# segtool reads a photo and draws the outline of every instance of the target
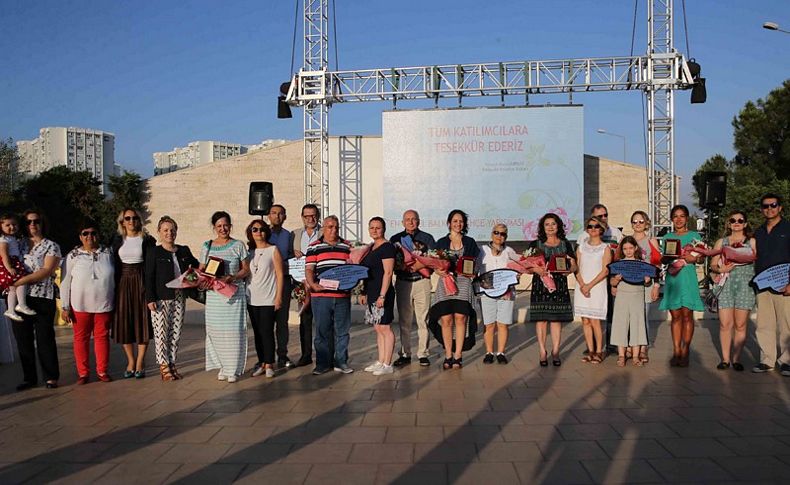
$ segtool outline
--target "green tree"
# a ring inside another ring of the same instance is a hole
[[[111,195],[106,201],[104,205],[103,228],[103,232],[110,233],[115,233],[117,229],[117,217],[121,210],[128,208],[133,208],[139,210],[142,214],[144,219],[143,224],[147,224],[150,214],[147,209],[147,204],[150,199],[150,194],[147,181],[141,178],[139,174],[133,172],[125,171],[121,176],[110,176],[108,182],[108,187]]]
[[[728,174],[726,205],[719,210],[709,211],[708,239],[713,240],[721,236],[724,228],[723,217],[733,210],[744,211],[753,227],[762,223],[762,216],[758,206],[760,197],[767,192],[777,193],[786,200],[790,199],[790,80],[784,82],[781,87],[771,92],[765,100],[749,101],[733,120],[735,156],[730,161],[721,155],[715,155],[704,162],[695,173],[692,180],[698,204],[704,197],[704,172],[723,171]]]
[[[18,162],[19,158],[16,146],[10,137],[6,140],[0,139],[0,206],[10,204],[13,191],[16,187],[18,179]]]

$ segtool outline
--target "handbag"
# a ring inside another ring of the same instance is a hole
[[[192,288],[187,291],[187,296],[191,299],[201,304],[205,305],[206,301],[206,289]],[[209,240],[206,255],[206,259],[204,262],[205,265],[209,259],[210,250],[212,246],[212,242],[213,241]]]
[[[719,308],[719,295],[723,289],[723,285],[715,284],[706,289],[702,297],[706,310],[711,313],[717,313]]]

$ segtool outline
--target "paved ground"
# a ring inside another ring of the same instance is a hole
[[[64,481],[78,483],[226,483],[232,481],[266,483],[432,483],[667,483],[786,483],[790,474],[790,380],[775,373],[760,375],[717,371],[718,324],[710,319],[698,322],[689,369],[669,369],[669,325],[652,322],[658,338],[648,366],[617,368],[612,357],[599,366],[581,364],[582,336],[578,323],[565,326],[562,368],[539,368],[534,328],[520,323],[511,333],[509,365],[482,365],[480,344],[463,358],[467,366],[461,371],[441,371],[437,358],[429,369],[415,365],[380,379],[360,371],[374,356],[375,338],[371,329],[355,324],[351,341],[352,375],[311,376],[308,368],[293,369],[272,379],[245,377],[235,384],[216,381],[216,372],[204,372],[203,332],[199,313],[191,312],[179,355],[186,379],[164,384],[157,377],[149,351],[149,378],[75,386],[70,329],[58,329],[63,378],[57,391],[38,388],[18,394],[12,390],[21,377],[18,365],[0,365],[0,483]],[[111,372],[119,378],[125,362],[119,347],[113,346]],[[754,350],[752,345],[742,361],[750,368]],[[298,348],[298,335],[292,331],[292,349]]]

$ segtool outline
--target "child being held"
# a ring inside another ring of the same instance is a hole
[[[639,366],[643,365],[639,352],[639,348],[648,344],[647,333],[647,324],[645,312],[645,286],[652,286],[652,279],[645,275],[644,284],[634,284],[624,281],[621,274],[615,274],[610,279],[612,290],[612,295],[616,296],[612,324],[611,344],[618,346],[618,355],[617,366],[625,366],[627,348],[630,347],[634,365]],[[642,260],[641,248],[632,236],[625,236],[618,247],[616,260]]]
[[[0,293],[8,292],[7,303],[7,309],[4,314],[9,319],[19,322],[24,321],[18,313],[35,316],[36,312],[27,306],[26,299],[27,285],[13,286],[18,280],[27,274],[26,270],[21,261],[22,256],[18,236],[18,220],[15,216],[8,214],[3,214],[0,219]]]

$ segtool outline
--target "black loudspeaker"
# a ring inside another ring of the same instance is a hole
[[[273,203],[274,198],[273,191],[273,186],[271,182],[251,182],[249,188],[249,194],[248,211],[250,215],[268,215],[270,209]]]
[[[705,172],[703,175],[703,193],[704,197],[701,203],[702,207],[708,209],[715,209],[724,207],[726,200],[726,194],[727,176],[726,172]]]

